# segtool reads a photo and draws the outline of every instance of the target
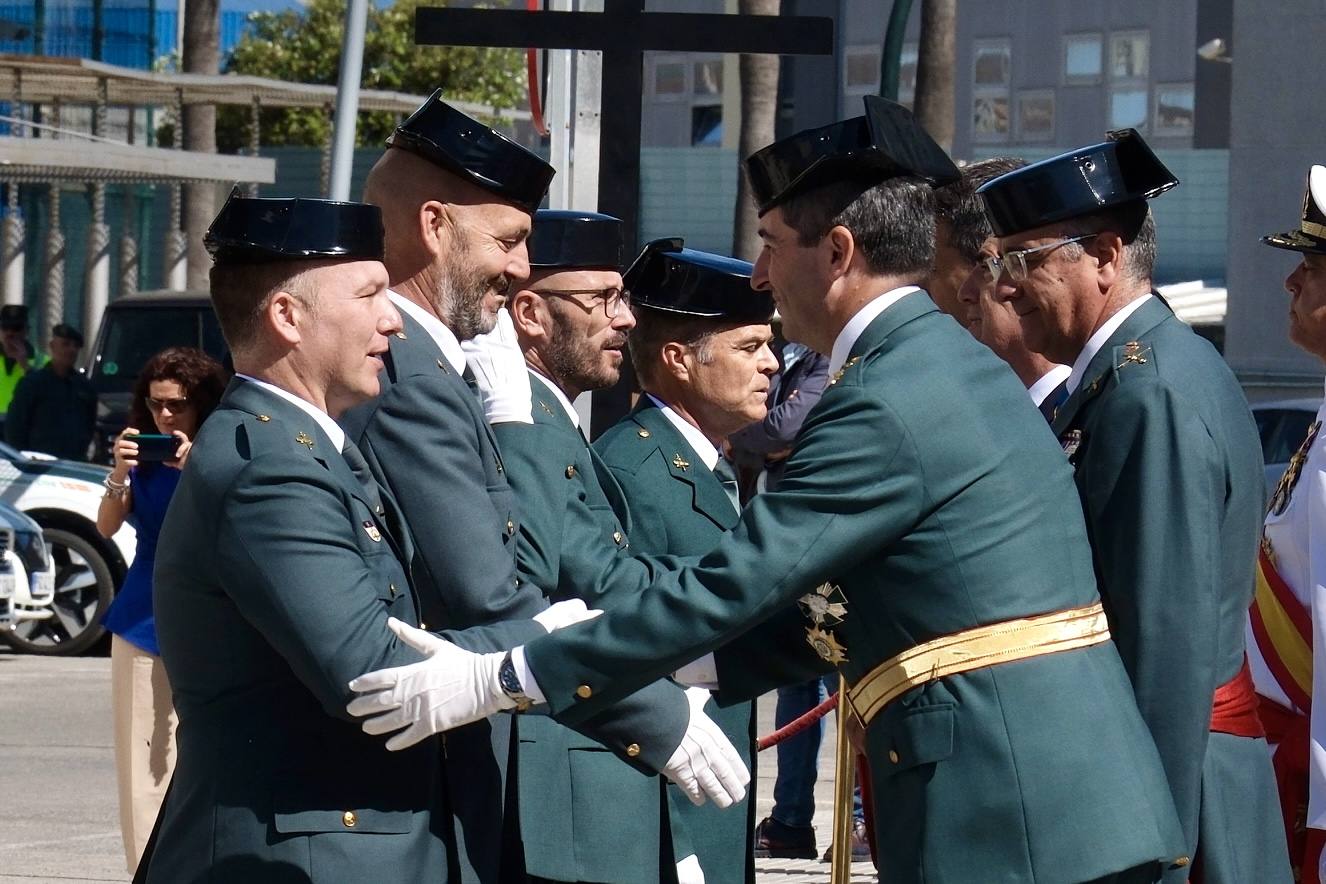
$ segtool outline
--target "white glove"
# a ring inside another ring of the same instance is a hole
[[[472,372],[486,418],[490,424],[509,422],[532,423],[532,401],[528,371],[509,312],[503,309],[497,311],[497,320],[493,332],[478,335],[471,340],[461,342],[468,366]]]
[[[677,876],[677,884],[705,884],[705,877],[696,854],[692,854],[676,864]]]
[[[707,797],[722,809],[743,800],[750,775],[737,752],[720,728],[703,711],[704,704],[710,699],[710,692],[697,688],[689,688],[685,691],[690,710],[690,721],[681,742],[662,770],[663,775],[682,789],[694,805],[702,805]]]
[[[583,600],[574,598],[552,604],[548,608],[533,616],[533,620],[538,623],[549,633],[573,624],[595,618],[603,612],[597,609],[588,609]]]
[[[719,690],[719,685],[714,654],[711,652],[683,666],[673,674],[674,680],[689,687],[699,687],[709,690]]]
[[[394,618],[389,618],[388,627],[406,644],[425,654],[426,660],[404,666],[374,671],[360,676],[349,683],[350,689],[361,694],[346,706],[351,716],[366,717],[361,727],[366,733],[377,735],[406,728],[387,740],[386,747],[391,750],[404,749],[431,735],[473,722],[516,705],[501,689],[498,675],[505,652],[481,654],[468,651]]]

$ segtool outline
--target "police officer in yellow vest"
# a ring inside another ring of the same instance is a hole
[[[4,305],[0,310],[0,351],[4,352],[0,360],[0,426],[8,411],[18,384],[32,363],[32,349],[27,339],[28,325],[28,311],[26,305]]]

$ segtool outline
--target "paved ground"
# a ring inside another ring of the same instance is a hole
[[[36,884],[40,882],[126,882],[117,817],[110,729],[109,660],[104,658],[44,658],[15,656],[0,648],[0,884]],[[816,861],[760,860],[756,879],[762,884],[828,884],[827,865]],[[826,750],[821,757],[821,779],[817,789],[817,822],[823,849],[830,829],[832,785],[831,754]],[[772,752],[762,757],[756,818],[766,815],[771,803]],[[761,703],[761,734],[772,731],[772,698]],[[855,866],[853,882],[874,882],[873,870],[868,863]],[[832,746],[832,725],[826,738]]]

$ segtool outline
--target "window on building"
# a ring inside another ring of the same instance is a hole
[[[1053,140],[1055,128],[1055,94],[1053,90],[1019,91],[1017,101],[1017,137],[1023,141]]]
[[[721,57],[696,62],[693,66],[694,95],[698,97],[713,96],[721,96],[723,83],[723,61]]]
[[[688,76],[688,65],[684,60],[668,59],[657,59],[654,63],[651,81],[653,96],[658,99],[669,100],[683,100],[689,95]]]
[[[1149,75],[1149,34],[1145,32],[1112,33],[1110,43],[1110,78],[1115,81],[1128,80],[1146,80]]]
[[[1140,131],[1145,131],[1148,115],[1148,93],[1146,89],[1113,89],[1110,98],[1110,129],[1134,128]]]
[[[1161,84],[1156,87],[1155,104],[1154,133],[1158,135],[1192,135],[1194,126],[1194,86],[1190,82],[1180,84]]]
[[[857,46],[845,48],[844,56],[844,92],[849,95],[858,95],[875,94],[879,87],[881,64],[881,49],[877,46]]]
[[[905,43],[901,49],[900,56],[898,102],[913,109],[917,80],[917,70],[919,50],[918,43]]]
[[[1099,83],[1102,77],[1103,69],[1102,57],[1103,43],[1102,35],[1098,33],[1067,35],[1064,40],[1064,84],[1079,85]]]
[[[1006,141],[1009,137],[1010,123],[1011,44],[1008,39],[978,40],[974,45],[972,93],[973,91],[972,132],[973,139],[979,141]]]
[[[692,111],[692,135],[691,142],[693,146],[716,147],[722,147],[722,105],[709,105],[707,106],[693,106]]]

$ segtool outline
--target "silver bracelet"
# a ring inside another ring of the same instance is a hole
[[[109,473],[103,481],[103,485],[106,490],[104,497],[117,498],[123,498],[129,489],[129,484],[127,481],[123,483],[116,482],[110,478]]]

